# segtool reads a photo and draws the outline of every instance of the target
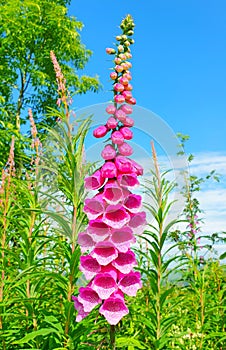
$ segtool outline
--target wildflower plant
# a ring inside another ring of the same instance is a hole
[[[146,222],[145,214],[142,210],[142,197],[131,191],[139,185],[138,176],[143,175],[143,168],[129,157],[134,152],[128,141],[134,137],[131,128],[134,124],[134,120],[129,116],[133,113],[132,105],[137,103],[132,94],[131,76],[130,69],[132,65],[129,61],[132,57],[129,46],[134,43],[132,38],[134,26],[133,18],[129,15],[121,22],[122,35],[116,37],[118,43],[116,49],[110,48],[105,49],[107,53],[114,56],[114,68],[110,75],[113,82],[113,103],[106,106],[106,112],[110,115],[105,125],[98,126],[93,132],[94,137],[101,138],[108,135],[107,143],[101,153],[104,163],[90,176],[85,178],[85,188],[89,191],[96,191],[93,197],[85,200],[84,210],[89,220],[86,230],[78,234],[78,240],[83,254],[80,259],[80,268],[89,282],[85,287],[80,287],[78,296],[73,296],[74,305],[78,312],[76,320],[80,321],[90,313],[96,306],[100,305],[99,311],[111,326],[116,325],[129,311],[125,302],[125,295],[136,296],[137,291],[142,286],[140,273],[132,269],[137,265],[135,254],[131,249],[131,244],[136,243],[135,234],[141,232]]]

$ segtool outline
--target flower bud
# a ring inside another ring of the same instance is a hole
[[[131,106],[127,104],[122,104],[124,105],[120,106],[120,111],[121,109],[124,113],[128,114],[130,114],[134,111],[133,110]]]
[[[134,120],[132,118],[128,117],[125,118],[127,119],[123,122],[124,126],[128,127],[132,127],[134,124]]]
[[[110,117],[107,121],[107,126],[109,129],[113,129],[117,127],[118,123],[118,122],[114,117]]]
[[[128,143],[124,142],[122,145],[118,145],[118,149],[120,154],[123,156],[128,156],[132,155],[133,151],[133,149]]]
[[[115,54],[116,53],[115,49],[111,48],[106,48],[106,53],[109,54]]]
[[[125,97],[123,95],[119,94],[120,95],[115,95],[114,97],[114,101],[117,103],[121,104],[121,103],[125,102]]]
[[[115,72],[111,72],[110,77],[112,80],[116,80],[118,76],[119,75]]]
[[[97,127],[93,132],[93,136],[97,138],[99,138],[103,137],[107,134],[108,130],[108,128],[104,125]]]
[[[114,60],[115,64],[118,65],[120,64],[122,60],[118,57],[117,56]]]
[[[101,155],[103,159],[108,160],[114,159],[116,155],[116,152],[113,146],[111,145],[106,145],[104,149],[102,150]]]
[[[126,91],[132,91],[133,87],[131,84],[126,85],[124,88]]]
[[[120,83],[125,86],[129,83],[129,80],[123,76],[124,77],[120,77],[119,80]]]
[[[131,74],[129,73],[124,73],[123,76],[124,77],[128,80],[130,81],[132,78]]]
[[[118,35],[117,37],[116,35],[116,40],[118,41],[122,41],[120,40],[122,39],[120,35]]]
[[[116,65],[115,68],[116,72],[120,73],[121,72],[124,70],[122,66],[120,65]]]
[[[122,54],[119,54],[119,56],[122,60],[126,60],[126,55],[124,53],[120,53]]]
[[[133,133],[129,128],[124,126],[125,127],[121,127],[120,130],[121,134],[123,135],[124,139],[129,140],[133,138]]]
[[[120,109],[118,109],[117,111],[116,109],[115,116],[116,118],[123,123],[125,121],[126,117],[126,116],[125,112]]]
[[[120,131],[114,131],[111,135],[111,139],[113,143],[118,145],[123,144],[124,140],[124,138]]]
[[[109,114],[114,114],[116,110],[116,107],[113,105],[108,105],[106,108],[106,112]]]
[[[132,95],[131,91],[123,91],[122,94],[125,98],[126,101],[131,100],[132,96]]]
[[[127,99],[126,98],[127,103],[134,105],[136,104],[136,99],[132,97],[133,98]]]
[[[124,50],[124,49],[123,45],[118,45],[118,50],[119,52],[123,52]]]
[[[118,92],[122,92],[124,90],[124,86],[122,84],[118,83],[117,82],[114,86],[114,90]]]

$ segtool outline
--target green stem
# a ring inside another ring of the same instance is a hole
[[[110,327],[110,339],[111,349],[114,350],[116,349],[115,338],[115,327],[116,326],[112,325]]]

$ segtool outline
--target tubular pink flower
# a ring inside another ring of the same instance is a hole
[[[114,163],[110,161],[108,161],[102,166],[101,171],[101,173],[102,177],[106,179],[107,178],[115,178],[117,175],[117,169]]]
[[[92,283],[92,288],[98,295],[102,300],[109,298],[112,293],[116,291],[117,291],[118,288],[116,283],[115,280],[110,273],[98,273],[94,279]]]
[[[78,241],[77,241],[81,248],[82,253],[86,252],[87,250],[92,249],[95,245],[95,243],[92,237],[86,232],[80,232],[78,235]]]
[[[133,172],[137,174],[139,177],[139,175],[143,175],[143,167],[133,160],[131,159],[132,166],[133,168]]]
[[[118,122],[114,117],[110,117],[107,121],[107,127],[110,129],[114,129],[118,126]]]
[[[129,212],[134,213],[138,213],[141,207],[142,203],[142,197],[139,195],[133,194],[131,194],[125,199],[124,206]]]
[[[132,168],[132,164],[130,159],[123,156],[117,156],[115,159],[115,164],[118,171],[123,174],[131,173],[133,169]]]
[[[96,259],[89,255],[85,255],[87,256],[81,256],[80,259],[80,269],[84,274],[86,279],[88,280],[92,279],[95,275],[101,271],[101,267],[99,263],[98,263]]]
[[[111,135],[111,139],[113,143],[119,145],[123,144],[124,140],[124,138],[120,131],[114,131]]]
[[[137,187],[139,185],[139,181],[137,179],[137,175],[134,173],[130,173],[132,174],[119,174],[117,178],[120,185],[120,186],[128,188],[129,186],[129,188],[133,187]]]
[[[120,252],[127,252],[131,244],[131,243],[135,243],[136,241],[135,237],[134,237],[132,229],[129,227],[128,227],[125,226],[120,229],[115,229],[112,231],[111,240],[111,241],[114,245],[119,251]]]
[[[116,181],[112,182],[109,182],[105,185],[103,195],[103,197],[107,203],[112,204],[117,204],[124,199],[124,195],[122,189],[121,189]]]
[[[130,216],[122,206],[121,204],[116,204],[118,205],[110,205],[107,207],[102,219],[104,223],[105,223],[111,227],[114,228],[121,228],[125,225],[130,221]]]
[[[95,247],[93,251],[90,253],[92,257],[93,257],[97,260],[99,264],[105,266],[107,265],[117,258],[118,254],[118,252],[114,245],[110,242],[108,241],[104,241],[102,242],[98,242]]]
[[[111,145],[106,145],[102,152],[101,153],[102,158],[105,160],[111,160],[115,158],[116,154],[116,152],[113,146]]]
[[[127,274],[131,272],[134,266],[138,265],[137,264],[136,260],[135,255],[131,250],[126,251],[128,252],[120,252],[119,251],[118,256],[112,263],[112,265],[123,274]]]
[[[124,142],[124,143],[118,146],[118,149],[119,153],[123,156],[129,156],[133,154],[133,149],[128,143]]]
[[[95,306],[96,306],[101,303],[101,300],[97,293],[91,288],[89,287],[80,287],[79,291],[78,300],[83,306],[85,312],[91,312]]]
[[[83,304],[79,302],[77,297],[73,296],[72,297],[73,302],[74,300],[74,305],[75,309],[79,312],[78,313],[76,317],[76,322],[79,322],[86,317],[89,313],[90,312],[85,312],[84,309]]]
[[[93,132],[93,136],[97,138],[101,138],[105,136],[108,132],[109,131],[107,127],[104,125],[97,127]]]
[[[135,214],[131,213],[130,215],[131,219],[129,223],[129,228],[130,226],[134,233],[138,234],[142,233],[147,222],[146,221],[146,213],[144,212],[140,212]]]
[[[105,209],[105,207],[102,199],[100,195],[90,199],[89,198],[85,200],[84,211],[86,214],[89,220],[93,220],[98,218],[98,217],[104,213]]]
[[[108,114],[112,114],[113,115],[115,113],[116,109],[117,108],[113,105],[109,105],[106,107],[106,111]]]
[[[94,174],[86,178],[85,179],[85,188],[88,190],[94,190],[98,189],[103,186],[104,182],[105,182],[105,178],[101,175],[101,171],[99,170],[97,170]]]
[[[142,289],[141,277],[140,273],[131,271],[130,273],[126,275],[122,275],[122,277],[119,281],[118,286],[121,291],[126,294],[130,296],[136,296],[137,292],[141,287]]]
[[[111,297],[104,301],[104,302],[100,308],[99,312],[106,318],[107,322],[111,325],[116,325],[123,317],[129,313],[129,311],[124,302],[122,299],[123,298],[115,297]]]
[[[106,224],[101,220],[103,219],[99,219],[95,220],[90,220],[87,229],[88,234],[89,234],[94,242],[100,242],[105,240],[109,236],[111,232],[111,228]],[[92,248],[94,246],[93,244]]]

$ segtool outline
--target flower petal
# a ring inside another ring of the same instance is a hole
[[[97,170],[94,174],[84,179],[85,183],[85,188],[88,190],[92,190],[99,189],[104,184],[105,180],[102,176],[100,170]]]

